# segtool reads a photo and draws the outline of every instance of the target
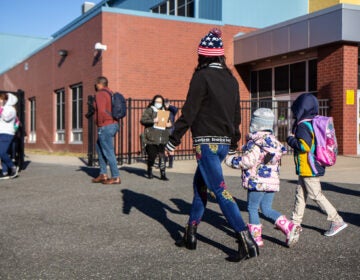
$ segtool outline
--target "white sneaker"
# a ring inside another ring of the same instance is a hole
[[[7,173],[5,174],[1,174],[0,176],[0,180],[10,179],[10,177]]]
[[[336,235],[338,233],[342,230],[346,228],[349,225],[343,221],[341,222],[332,222],[329,230],[324,233],[324,235],[329,237],[332,236]]]
[[[11,175],[9,176],[11,179],[17,177],[18,175],[19,167],[18,166],[14,166],[11,170],[12,170]]]

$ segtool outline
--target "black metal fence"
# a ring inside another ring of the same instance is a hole
[[[120,132],[114,138],[115,151],[119,166],[125,163],[130,164],[136,162],[143,161],[147,158],[142,147],[141,134],[143,133],[144,127],[140,124],[141,116],[151,100],[149,99],[135,99],[129,98],[127,101],[127,114],[125,118],[120,121]],[[249,128],[251,113],[258,108],[263,107],[273,109],[275,116],[275,122],[274,133],[282,143],[286,143],[286,138],[291,129],[292,124],[291,107],[291,101],[270,100],[254,101],[243,101],[240,102],[242,120],[240,130],[243,136],[247,133]],[[96,153],[95,144],[97,138],[96,131],[96,127],[92,116],[88,120],[88,165],[91,166],[97,165],[98,161]],[[192,138],[189,130],[182,139],[182,142],[175,152],[175,159],[194,159],[194,153],[192,145]],[[320,99],[319,102],[320,107],[319,114],[328,116],[329,104],[329,99]],[[170,100],[171,104],[180,109],[175,119],[181,115],[181,109],[185,101],[183,100]],[[88,103],[93,104],[93,96],[88,96]],[[245,137],[242,137],[239,144],[241,147],[245,142]]]
[[[25,108],[24,91],[19,89],[19,90],[15,92],[3,90],[0,90],[0,93],[11,93],[17,96],[18,100],[18,102],[16,105],[17,117],[19,118],[20,124],[19,128],[16,133],[13,141],[8,151],[12,159],[17,166],[19,166],[19,170],[22,170],[24,167],[24,151],[25,127]]]

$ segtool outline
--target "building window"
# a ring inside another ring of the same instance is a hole
[[[83,104],[83,100],[82,85],[71,86],[72,96],[72,133],[71,142],[76,143],[82,143],[83,139],[82,120],[84,119],[82,118],[83,112],[82,108]]]
[[[291,64],[283,65],[265,69],[251,71],[250,84],[251,99],[261,100],[281,96],[285,97],[290,95],[291,93],[312,92],[315,94],[317,89],[317,59],[313,59]]]
[[[251,98],[256,98],[257,100],[258,96],[258,71],[252,71],[251,74],[251,83],[250,87],[251,91]]]
[[[164,1],[150,9],[151,12],[156,13],[171,15],[189,17],[194,17],[195,12],[195,5],[194,0],[166,0],[168,1]]]
[[[312,92],[318,91],[317,90],[317,60],[315,59],[313,60],[308,61],[308,90]]]
[[[35,143],[36,141],[36,102],[35,97],[29,99],[30,105],[30,129],[29,138],[29,142]]]
[[[289,65],[287,65],[283,66],[275,67],[274,72],[275,78],[274,76],[275,84],[275,95],[287,93],[289,93]]]
[[[302,92],[306,90],[306,63],[305,61],[303,62],[296,63],[294,64],[290,64],[290,92],[293,93],[298,92]]]
[[[258,74],[258,80],[259,94],[259,98],[270,97],[272,96],[272,70],[271,68],[269,69],[260,70]]]
[[[64,89],[60,89],[55,92],[56,96],[56,137],[55,141],[58,143],[64,143],[65,141],[65,91]]]

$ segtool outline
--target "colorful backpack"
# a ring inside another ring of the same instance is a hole
[[[334,127],[333,118],[331,117],[317,115],[311,120],[306,119],[300,122],[307,121],[312,121],[312,126],[314,131],[316,148],[315,149],[315,159],[323,166],[332,166],[336,163],[336,159],[338,152],[338,146]]]
[[[312,122],[316,141],[316,145],[315,158],[321,165],[326,166],[334,166],[338,152],[338,146],[334,127],[333,118],[331,117],[321,116],[319,115],[314,118]]]

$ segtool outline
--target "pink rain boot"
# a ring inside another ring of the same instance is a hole
[[[296,225],[292,222],[287,219],[285,215],[281,216],[276,220],[275,224],[286,236],[286,245],[289,247],[291,247],[297,243],[299,239],[299,235],[301,227]]]
[[[259,247],[263,247],[264,245],[262,238],[262,226],[261,224],[257,225],[252,224],[248,224],[248,228],[253,238]]]

